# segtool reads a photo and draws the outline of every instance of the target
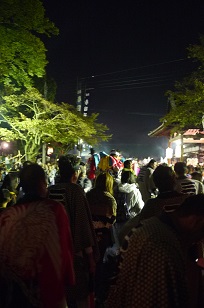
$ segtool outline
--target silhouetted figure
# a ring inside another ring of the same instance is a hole
[[[74,284],[73,259],[73,251],[70,227],[67,215],[62,204],[46,198],[47,192],[47,185],[44,171],[38,164],[31,164],[22,169],[20,180],[24,194],[23,198],[19,200],[17,204],[10,207],[1,213],[0,220],[0,291],[0,307],[31,307],[62,308],[66,308],[66,297],[65,288]]]

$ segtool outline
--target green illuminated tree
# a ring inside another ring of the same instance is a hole
[[[74,144],[81,139],[93,145],[101,141],[106,141],[111,137],[106,135],[107,127],[97,122],[97,113],[85,118],[71,106],[65,103],[57,104],[53,104],[56,86],[53,80],[47,78],[45,70],[47,62],[46,55],[46,50],[43,40],[46,36],[50,36],[54,34],[58,34],[58,30],[50,20],[46,17],[42,2],[39,0],[1,0],[0,19],[0,124],[0,139],[11,141],[17,141],[21,143],[27,159],[34,160],[36,156],[41,148],[43,143],[50,143],[61,144],[62,146]]]
[[[172,126],[174,131],[178,131],[186,128],[193,127],[200,128],[202,123],[202,118],[204,114],[204,39],[203,35],[200,39],[200,45],[193,45],[188,48],[189,57],[195,60],[199,64],[197,69],[189,76],[185,78],[180,82],[176,82],[175,87],[175,91],[168,91],[167,95],[169,98],[171,105],[171,109],[169,113],[164,117],[160,120],[167,126]]]
[[[58,30],[50,20],[45,15],[45,11],[41,1],[37,0],[1,0],[0,19],[0,84],[4,85],[4,89],[9,90],[15,86],[15,88],[19,87],[22,88],[22,86],[28,88],[33,84],[33,76],[42,77],[45,75],[45,67],[47,63],[46,56],[46,49],[42,40],[43,35],[49,36],[52,34],[57,34]]]
[[[34,161],[41,148],[43,143],[59,143],[66,146],[69,144],[77,143],[79,139],[83,139],[84,141],[94,145],[101,141],[106,141],[112,136],[105,134],[108,129],[104,124],[97,123],[97,114],[94,114],[89,117],[83,117],[81,113],[78,113],[74,107],[65,103],[55,104],[44,99],[42,95],[35,88],[30,88],[20,95],[13,95],[5,96],[1,105],[0,106],[0,125],[0,139],[8,141],[15,140],[21,142],[26,158]]]

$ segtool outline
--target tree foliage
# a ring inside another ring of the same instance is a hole
[[[15,94],[4,97],[1,105],[0,106],[0,125],[0,138],[7,141],[17,140],[21,142],[27,159],[34,160],[38,153],[43,143],[60,143],[66,146],[73,143],[77,143],[80,138],[91,144],[94,145],[101,141],[106,141],[112,136],[105,134],[108,129],[104,124],[97,123],[97,114],[93,114],[89,117],[85,117],[80,113],[78,113],[74,107],[65,103],[55,104],[44,99],[42,95],[34,88],[31,88],[26,90],[23,94],[17,95]]]
[[[180,82],[176,82],[174,91],[168,91],[166,94],[169,98],[171,105],[171,109],[169,113],[164,117],[160,120],[167,126],[174,126],[173,131],[181,131],[186,128],[193,127],[200,128],[202,123],[202,118],[204,114],[204,37],[201,35],[200,41],[200,45],[192,45],[188,47],[189,57],[198,63],[198,68],[188,76]]]
[[[46,49],[43,42],[40,38],[40,36],[45,35],[49,36],[52,34],[57,34],[58,30],[50,20],[45,17],[45,11],[41,1],[37,0],[1,0],[0,21],[0,81],[6,88],[10,88],[11,85],[28,87],[32,85],[33,76],[42,77],[45,73],[45,67],[47,63],[46,56]]]
[[[80,138],[93,146],[101,141],[106,141],[111,137],[105,133],[109,129],[104,125],[97,122],[98,114],[93,114],[88,117],[84,117],[72,106],[64,103],[58,104],[53,104],[56,86],[52,79],[47,78],[45,70],[47,62],[46,55],[46,50],[43,40],[44,36],[50,36],[54,34],[58,34],[58,30],[55,26],[45,15],[45,11],[41,0],[1,0],[0,21],[0,89],[1,93],[0,100],[0,139],[11,141],[17,141],[21,142],[26,159],[34,160],[41,148],[43,143],[51,143],[60,144],[67,147],[72,144],[76,144]]]

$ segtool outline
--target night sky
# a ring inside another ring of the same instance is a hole
[[[57,86],[57,92],[56,101],[75,105],[77,84],[81,83],[83,89],[90,89],[89,112],[99,113],[99,122],[104,123],[109,127],[109,131],[113,136],[110,142],[96,147],[97,152],[103,150],[108,152],[113,148],[120,150],[124,156],[132,156],[140,158],[149,156],[155,158],[164,157],[168,139],[162,138],[148,138],[148,133],[161,125],[160,118],[167,113],[167,98],[164,93],[173,87],[175,81],[180,80],[193,69],[192,61],[187,58],[187,46],[198,43],[200,34],[204,34],[204,1],[173,1],[134,0],[130,1],[93,1],[61,0],[55,1],[43,0],[47,15],[61,31],[59,35],[46,40],[47,56],[49,63],[47,67],[48,74],[55,79]]]

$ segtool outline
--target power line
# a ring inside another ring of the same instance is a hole
[[[126,72],[140,69],[145,68],[167,64],[178,62],[190,60],[187,58],[183,58],[181,59],[177,59],[169,61],[162,62],[146,65],[134,68],[127,69],[116,71],[109,72],[101,74],[97,74],[90,76],[88,76],[80,78],[80,80],[93,78],[102,76],[111,75],[118,73]]]
[[[163,114],[152,113],[142,112],[131,112],[125,111],[127,112],[124,112],[124,114],[131,115],[148,116],[155,117],[162,117],[165,115]],[[99,113],[100,112],[107,113],[112,113],[116,111],[112,109],[97,109]],[[94,110],[93,108],[90,110]]]
[[[148,116],[161,117],[165,115],[161,114],[151,113],[137,112],[125,112],[128,114],[135,115]]]
[[[114,89],[110,89],[108,90],[116,91],[125,90],[140,89],[144,88],[157,87],[163,86],[167,85],[165,86],[169,85],[169,83],[166,83],[162,84],[153,85],[139,86],[134,87],[122,88]]]
[[[134,81],[144,80],[155,79],[164,77],[169,76],[173,74],[179,72],[179,73],[182,71],[178,70],[180,71],[165,72],[159,73],[159,72],[155,74],[143,74],[134,76],[126,77],[122,77],[118,78],[110,79],[103,81],[98,81],[94,82],[94,84],[99,85],[113,84],[119,82],[119,81],[128,82],[130,80]],[[138,79],[137,80],[134,78],[137,78],[138,76]],[[146,78],[141,78],[143,77],[148,77]],[[160,76],[157,76],[158,75]]]
[[[92,86],[96,90],[101,90],[99,89],[118,91],[123,90],[140,89],[150,87],[156,87],[168,85],[174,85],[175,81],[184,76],[184,70],[186,75],[187,68],[185,67],[182,69],[169,71],[144,74],[140,74],[129,76],[122,76],[114,78],[106,78],[106,76],[116,74],[133,71],[137,69],[153,67],[154,66],[160,66],[166,64],[180,62],[184,61],[189,59],[177,59],[175,60],[167,61],[143,66],[136,68],[121,70],[107,73],[103,74],[100,74],[90,77],[80,79],[81,81],[81,88],[88,86]],[[105,77],[98,80],[96,77]]]
[[[99,85],[98,88],[102,88],[119,87],[124,86],[139,85],[155,83],[162,81],[168,81],[173,79],[171,78],[164,78],[156,79],[156,77],[154,81],[154,79],[151,80],[145,79],[149,81],[144,81],[138,82],[137,81],[138,80],[125,81],[119,83],[115,83],[109,84],[102,86]],[[139,78],[138,81],[140,80]],[[137,82],[135,82],[133,81],[135,81]]]

